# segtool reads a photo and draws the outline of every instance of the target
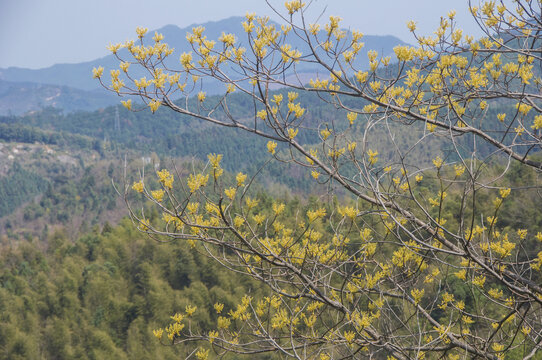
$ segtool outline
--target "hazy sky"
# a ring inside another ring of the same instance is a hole
[[[217,20],[236,15],[243,15],[248,11],[278,19],[264,0],[0,0],[0,68],[14,66],[32,68],[42,68],[58,63],[73,63],[91,60],[107,54],[106,44],[135,38],[134,31],[137,26],[147,27],[151,30],[170,24],[182,27],[211,20]],[[468,13],[467,0],[313,0],[312,8],[315,14],[326,9],[325,20],[330,15],[338,15],[344,19],[343,26],[357,29],[366,34],[381,35],[394,35],[408,42],[413,42],[405,24],[409,20],[416,20],[421,33],[432,33],[437,26],[440,16],[445,16],[449,10],[455,9],[460,26],[466,33],[477,35],[476,28]],[[269,0],[272,4],[282,11],[284,1]]]

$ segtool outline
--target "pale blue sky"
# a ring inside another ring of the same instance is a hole
[[[42,68],[58,63],[75,63],[94,59],[108,54],[105,47],[108,43],[134,38],[134,27],[142,26],[154,29],[170,24],[182,27],[211,20],[217,20],[236,15],[243,15],[248,11],[278,19],[264,0],[0,0],[0,67],[17,66],[31,68]],[[406,27],[406,21],[416,20],[421,33],[429,34],[437,27],[440,16],[445,16],[449,10],[455,9],[460,26],[467,33],[475,35],[479,34],[468,12],[467,0],[314,0],[312,6],[315,15],[327,8],[325,18],[332,14],[344,18],[343,26],[357,29],[366,34],[379,35],[394,35],[409,43],[413,41]],[[284,1],[269,0],[272,4],[282,11]]]

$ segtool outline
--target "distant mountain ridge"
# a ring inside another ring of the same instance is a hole
[[[12,82],[31,82],[41,84],[67,86],[82,90],[96,90],[100,85],[91,77],[92,68],[102,66],[107,69],[118,68],[119,62],[112,54],[104,57],[85,62],[73,64],[58,64],[42,69],[29,69],[14,67],[0,70],[0,80]],[[242,27],[243,17],[231,17],[224,20],[195,24],[182,28],[172,25],[168,25],[156,30],[148,31],[152,35],[155,31],[164,35],[164,41],[174,48],[175,52],[170,62],[177,64],[180,53],[191,51],[190,45],[186,40],[186,33],[191,31],[194,26],[205,26],[205,34],[208,39],[218,39],[222,32],[233,33],[241,43],[247,43],[246,36]],[[380,36],[366,35],[363,39],[365,46],[359,56],[361,66],[366,67],[368,63],[364,52],[373,49],[378,50],[380,54],[386,56],[393,53],[393,46],[407,44],[393,36]],[[292,42],[293,47],[298,46],[302,52],[307,46],[300,42],[297,44]],[[310,69],[300,68],[300,71],[310,72]],[[137,38],[134,32],[134,39]]]
[[[58,85],[42,84],[31,82],[13,82],[0,80],[0,115],[21,115],[32,111],[36,111],[48,107],[54,107],[69,112],[81,110],[90,111],[118,103],[118,97],[101,89],[91,91],[83,90],[63,85]]]

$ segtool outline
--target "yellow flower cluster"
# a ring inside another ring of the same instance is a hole
[[[151,191],[151,195],[157,202],[161,202],[163,199],[165,193],[164,190],[161,189],[157,190]]]
[[[300,0],[291,0],[293,1],[289,1],[285,2],[285,6],[289,13],[291,15],[303,8],[306,5]]]
[[[93,78],[100,78],[102,76],[104,69],[104,68],[100,66],[101,67],[96,68],[93,68]]]
[[[140,193],[142,193],[144,190],[144,184],[142,180],[138,181],[140,182],[136,182],[132,185],[132,189]]]
[[[149,101],[148,105],[153,113],[160,107],[161,103],[159,100],[153,99],[150,101]]]
[[[378,156],[377,158],[378,152],[379,151],[374,151],[370,149],[367,152],[368,157],[369,155],[369,165],[374,165],[378,160]]]
[[[200,189],[202,187],[206,185],[208,181],[209,175],[195,174],[197,175],[190,174],[187,183],[190,189],[190,192],[193,193]]]
[[[164,169],[162,170],[157,172],[157,175],[161,184],[166,188],[168,189],[172,189],[173,182],[174,180],[173,175],[169,173],[168,169]]]
[[[413,298],[415,304],[418,305],[420,302],[424,294],[424,289],[414,289],[410,291]]]
[[[274,154],[275,154],[277,145],[277,143],[273,141],[268,141],[267,145],[267,149],[269,153]]]
[[[542,129],[542,115],[536,115],[534,119],[533,126],[530,127],[535,130]]]
[[[345,207],[338,206],[337,209],[338,213],[343,217],[347,217],[353,220],[357,217],[358,211],[353,207],[343,206]]]

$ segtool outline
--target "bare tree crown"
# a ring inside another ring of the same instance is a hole
[[[165,169],[156,173],[160,187],[148,188],[144,177],[124,189],[134,222],[153,238],[185,240],[224,266],[267,284],[273,295],[258,299],[247,295],[227,313],[220,303],[215,304],[216,328],[196,330],[189,326],[194,307],[174,316],[172,324],[154,333],[163,343],[198,343],[193,355],[199,359],[224,352],[251,354],[274,351],[285,357],[309,359],[374,358],[504,358],[507,353],[530,359],[538,352],[542,338],[542,233],[540,224],[507,223],[506,204],[521,192],[540,201],[542,119],[541,96],[542,37],[541,2],[536,0],[486,1],[469,9],[486,36],[478,40],[462,32],[451,11],[432,36],[418,35],[413,21],[406,24],[418,42],[416,46],[395,46],[393,56],[364,50],[363,33],[341,29],[340,18],[331,16],[325,24],[310,23],[305,14],[307,5],[299,0],[286,2],[280,25],[249,13],[242,25],[247,36],[243,40],[225,32],[217,39],[208,39],[202,26],[194,28],[186,37],[193,51],[177,55],[179,67],[171,68],[173,52],[158,33],[147,42],[146,29],[137,29],[138,40],[109,46],[120,62],[120,69],[110,71],[111,83],[105,83],[102,67],[93,71],[104,87],[121,95],[138,96],[143,105],[125,99],[122,104],[130,110],[149,107],[153,113],[162,106],[219,126],[234,127],[268,139],[266,150],[271,159],[298,165],[316,182],[347,195],[342,202],[321,204],[306,211],[278,201],[265,208],[249,190],[250,178],[239,172],[234,180],[224,180],[220,154],[210,154],[206,168],[183,179]],[[133,191],[140,193],[163,213],[161,220],[152,223],[132,205]],[[240,118],[229,110],[230,99],[239,92],[252,99],[252,112]],[[330,104],[337,110],[328,118],[316,118],[302,101],[309,98]],[[210,98],[200,87],[202,80],[224,88],[223,96]],[[519,178],[511,175],[519,168],[530,175]],[[148,75],[136,78],[130,74],[136,68]]]

